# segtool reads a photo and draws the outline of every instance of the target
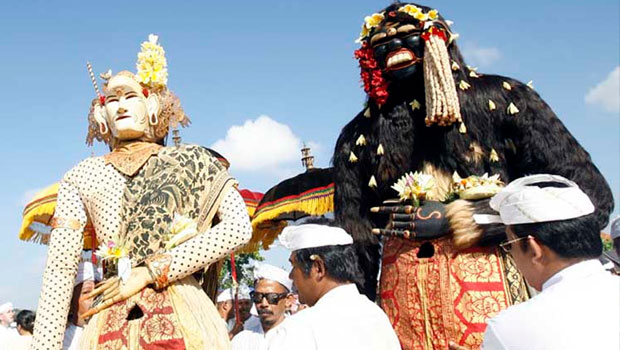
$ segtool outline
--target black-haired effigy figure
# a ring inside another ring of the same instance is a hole
[[[433,9],[413,4],[394,4],[365,19],[360,40],[362,47],[355,52],[368,98],[367,106],[341,131],[334,154],[336,219],[356,240],[366,277],[364,292],[372,299],[376,298],[377,276],[381,262],[380,300],[400,339],[403,349],[447,349],[449,340],[474,348],[480,347],[487,319],[503,309],[528,297],[526,287],[511,261],[497,250],[497,243],[504,238],[503,226],[477,224],[473,215],[488,211],[488,196],[473,195],[454,200],[454,190],[472,185],[466,179],[485,180],[483,174],[496,175],[505,183],[528,174],[545,173],[561,175],[576,182],[593,201],[600,228],[604,227],[613,208],[613,199],[608,185],[586,151],[579,144],[549,107],[531,87],[513,79],[496,75],[480,74],[466,65],[456,44],[448,22]],[[415,171],[432,176],[433,187],[422,196],[421,207],[403,204],[381,204],[385,201],[399,196],[392,187],[404,174]],[[465,179],[455,184],[453,177],[454,172]]]

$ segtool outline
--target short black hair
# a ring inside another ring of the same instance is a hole
[[[598,258],[602,253],[603,248],[596,216],[594,213],[588,215],[572,219],[539,223],[519,224],[510,226],[517,237],[526,237],[530,235],[534,237],[539,241],[561,257],[566,258]],[[527,242],[521,242],[523,249],[527,249]]]
[[[33,333],[34,324],[35,320],[35,314],[33,311],[29,310],[21,310],[15,317],[15,322],[23,329],[28,332]]]
[[[306,277],[309,275],[312,266],[315,262],[311,258],[312,255],[317,255],[323,260],[327,275],[336,281],[342,283],[355,283],[359,286],[362,280],[362,274],[359,268],[358,258],[354,247],[351,243],[350,245],[334,245],[310,248],[300,249],[294,252],[296,261]]]
[[[296,262],[301,268],[305,276],[309,275],[312,266],[314,262],[310,257],[317,254],[324,262],[327,275],[336,281],[342,283],[355,283],[360,288],[363,284],[363,275],[360,268],[358,256],[353,243],[349,245],[334,245],[310,248],[300,249],[294,252]],[[314,224],[332,227],[339,227],[334,220],[323,216],[309,217],[303,224]]]

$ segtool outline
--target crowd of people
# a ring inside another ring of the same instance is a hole
[[[37,312],[22,310],[15,315],[11,303],[0,305],[0,348],[46,350],[75,349],[177,349],[289,350],[548,349],[620,349],[620,278],[600,263],[603,247],[600,234],[615,206],[609,186],[586,152],[532,87],[507,77],[482,74],[466,65],[449,24],[436,9],[414,4],[395,3],[365,18],[356,53],[367,98],[362,111],[342,129],[333,154],[334,220],[322,218],[287,226],[277,239],[289,252],[290,272],[266,263],[254,268],[254,284],[215,291],[218,261],[247,244],[253,233],[248,211],[226,164],[213,150],[175,140],[175,146],[165,146],[170,129],[189,125],[189,119],[169,86],[166,55],[155,34],[141,45],[135,72],[102,73],[102,91],[88,66],[96,95],[89,107],[87,144],[98,140],[111,148],[107,155],[85,159],[68,171],[60,182]],[[82,258],[86,223],[93,228],[92,249],[101,265]],[[620,251],[620,223],[612,223],[613,242]],[[611,262],[619,259],[606,253]]]
[[[536,175],[516,180],[495,196],[491,205],[497,212],[497,217],[506,225],[507,240],[499,246],[512,256],[530,285],[540,293],[527,302],[512,306],[488,320],[483,345],[483,349],[618,349],[620,339],[620,278],[604,268],[598,259],[603,251],[600,236],[592,215],[594,208],[588,197],[574,183],[559,176]],[[215,304],[222,323],[228,331],[233,350],[340,349],[402,349],[401,344],[385,313],[358,290],[362,275],[350,235],[326,219],[285,228],[280,238],[282,245],[290,251],[291,272],[263,262],[254,268],[254,286],[221,290]],[[86,320],[80,316],[90,308],[92,301],[88,296],[101,276],[91,262],[81,262],[75,282],[62,349],[77,349]],[[0,304],[0,345],[2,349],[30,349],[35,317],[34,311],[22,310],[15,314],[11,303]],[[620,217],[611,224],[615,250],[620,250]],[[463,350],[468,348],[450,342],[450,349]],[[480,220],[492,220],[481,216]]]

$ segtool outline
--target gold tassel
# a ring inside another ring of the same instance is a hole
[[[372,175],[368,184],[369,187],[371,188],[375,188],[377,187],[377,183],[375,178],[374,175],[373,176]]]
[[[426,116],[425,121],[426,125],[437,124],[441,126],[446,126],[462,120],[456,86],[451,69],[451,63],[447,48],[446,43],[436,35],[431,35],[425,44],[424,63],[423,67],[424,71],[425,97],[426,103]]]
[[[356,141],[356,145],[359,146],[361,146],[366,145],[366,140],[363,134],[361,134]]]
[[[354,151],[351,151],[350,154],[349,158],[349,162],[354,163],[356,163],[358,160],[357,156],[352,152]]]
[[[519,109],[511,102],[508,107],[507,109],[507,113],[513,115],[519,113]]]
[[[252,220],[253,235],[249,243],[243,247],[242,252],[248,252],[256,251],[262,240],[262,245],[263,249],[268,248],[271,243],[273,243],[287,223],[279,221],[273,222],[272,220],[283,214],[300,211],[312,216],[319,216],[334,210],[333,198],[334,192],[333,186],[326,189],[321,195],[317,196],[317,193],[313,193],[308,196],[310,199],[304,198],[300,198],[296,200],[279,204],[274,208],[260,212],[257,212],[255,216]]]
[[[498,162],[499,160],[498,154],[497,153],[495,149],[493,148],[491,151],[490,156],[489,158],[491,162]]]
[[[460,34],[456,33],[452,33],[454,34],[450,34],[450,36],[448,44],[450,44],[455,40],[457,40],[460,36]]]
[[[470,88],[472,86],[466,82],[467,81],[461,80],[459,83],[459,88],[464,91]]]
[[[410,105],[412,109],[413,110],[420,109],[421,107],[420,103],[415,99],[410,103]]]
[[[459,131],[461,134],[465,134],[467,131],[467,129],[464,123],[461,122],[459,129]]]

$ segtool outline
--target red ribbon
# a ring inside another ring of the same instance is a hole
[[[236,288],[234,296],[234,311],[236,323],[241,323],[240,316],[238,299],[239,285],[238,286],[236,267],[235,260],[235,256],[234,252],[232,252],[230,257],[231,267],[231,274],[233,282],[233,285],[237,287]]]

